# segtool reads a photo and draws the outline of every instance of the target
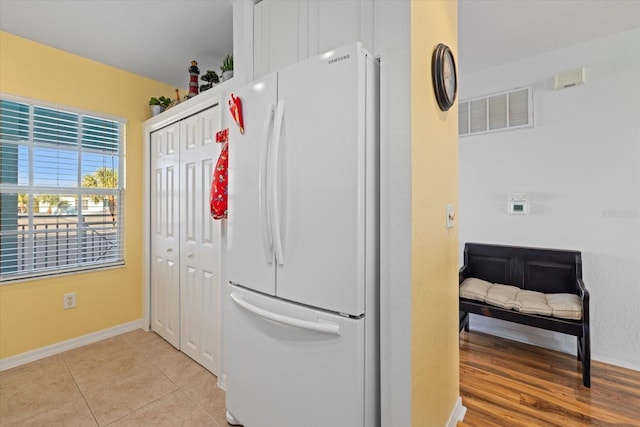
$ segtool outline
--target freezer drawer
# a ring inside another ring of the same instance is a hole
[[[365,360],[364,353],[365,325],[364,318],[351,319],[279,300],[228,284],[227,314],[224,352],[227,375],[226,409],[246,427],[286,427],[303,426],[310,427],[343,426],[347,427],[364,426]]]

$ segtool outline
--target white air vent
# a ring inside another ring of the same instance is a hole
[[[459,135],[470,135],[533,126],[533,92],[531,87],[526,87],[459,102]]]

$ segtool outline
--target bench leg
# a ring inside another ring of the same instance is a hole
[[[469,313],[465,312],[460,312],[459,315],[459,322],[460,320],[459,327],[459,332],[462,332],[463,328],[467,333],[469,330],[469,324],[468,326],[469,320]]]
[[[582,361],[583,347],[583,342],[582,338],[578,336],[577,339],[577,359],[578,361]]]
[[[591,383],[590,374],[591,370],[590,361],[591,363],[590,344],[590,334],[589,327],[585,326],[583,329],[583,336],[581,340],[582,344],[582,359],[583,381],[583,385],[586,387],[590,387]]]

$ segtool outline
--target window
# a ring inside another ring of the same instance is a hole
[[[0,100],[0,282],[120,264],[124,263],[124,180],[122,174],[124,162],[123,120],[75,112],[53,106],[36,104],[3,96]]]

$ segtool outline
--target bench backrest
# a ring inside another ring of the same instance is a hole
[[[582,268],[581,253],[577,251],[507,246],[472,243],[465,243],[464,262],[467,267],[466,277],[474,277],[494,283],[513,285],[524,289],[537,291],[545,293],[578,293],[577,286],[577,279],[582,279]]]

